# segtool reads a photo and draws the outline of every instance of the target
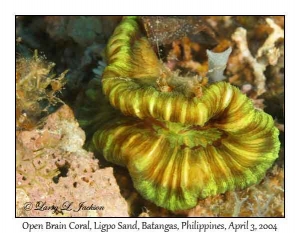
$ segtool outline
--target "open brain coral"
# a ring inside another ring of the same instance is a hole
[[[119,165],[127,167],[132,178],[135,187],[143,197],[162,207],[172,210],[188,209],[195,206],[199,198],[204,198],[228,191],[245,188],[260,181],[278,156],[279,146],[278,131],[271,116],[261,111],[254,109],[252,102],[237,88],[225,82],[217,82],[210,85],[205,85],[200,81],[185,77],[181,77],[168,71],[159,61],[146,38],[142,34],[136,17],[125,17],[112,36],[107,45],[107,59],[108,65],[104,71],[102,78],[103,91],[111,104],[122,113],[123,117],[113,117],[105,124],[97,124],[98,130],[93,137],[93,147],[102,152],[107,160]],[[105,115],[105,111],[97,116],[102,121],[101,116]]]

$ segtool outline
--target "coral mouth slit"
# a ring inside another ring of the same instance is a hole
[[[278,131],[271,116],[261,111],[255,110],[251,101],[235,87],[225,82],[216,82],[202,88],[201,96],[193,95],[180,87],[190,78],[178,77],[165,72],[165,78],[180,86],[176,86],[169,92],[162,92],[156,82],[164,68],[156,56],[149,43],[142,34],[136,17],[125,17],[110,39],[107,46],[107,55],[108,65],[104,71],[102,78],[103,91],[112,106],[120,111],[119,116],[108,120],[106,124],[102,124],[93,136],[93,147],[102,152],[106,160],[127,168],[132,178],[134,186],[143,197],[157,205],[173,211],[192,208],[196,205],[199,199],[222,193],[231,190],[244,188],[260,181],[278,156],[279,146]]]

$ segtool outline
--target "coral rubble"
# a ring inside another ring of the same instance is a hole
[[[283,51],[275,47],[275,42],[284,37],[284,32],[279,26],[275,24],[273,20],[267,17],[266,22],[272,27],[273,31],[269,36],[264,43],[262,47],[259,48],[254,59],[248,47],[246,35],[247,35],[246,29],[242,28],[237,28],[235,32],[232,36],[232,38],[237,44],[240,51],[240,55],[245,61],[249,63],[253,70],[255,77],[255,83],[257,87],[258,96],[266,92],[265,86],[266,80],[264,73],[268,64],[273,66],[277,64],[279,58],[282,54]],[[264,56],[266,56],[266,59],[260,59]]]
[[[276,165],[268,174],[264,180],[260,183],[244,190],[232,192],[228,192],[224,195],[220,195],[201,200],[196,207],[190,210],[187,215],[190,217],[284,217],[284,169]]]

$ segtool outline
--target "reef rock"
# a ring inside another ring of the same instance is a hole
[[[68,106],[64,105],[56,112],[48,116],[43,123],[43,125],[30,131],[24,131],[17,134],[16,169],[16,210],[17,216],[40,217],[74,216],[87,217],[91,216],[100,217],[112,217],[110,216],[124,217],[128,216],[128,208],[125,199],[121,196],[120,191],[113,174],[113,168],[109,167],[101,169],[99,167],[98,160],[94,158],[93,154],[87,151],[82,148],[85,140],[85,133],[79,126],[75,119],[72,111]]]

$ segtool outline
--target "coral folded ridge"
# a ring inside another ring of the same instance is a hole
[[[207,86],[202,86],[202,91],[200,96],[189,94],[183,90],[189,88],[189,84],[184,86],[182,80],[190,81],[188,77],[182,78],[165,69],[152,49],[148,41],[143,35],[136,17],[124,17],[109,41],[107,47],[107,66],[102,77],[103,92],[107,97],[110,104],[121,112],[122,117],[113,117],[107,122],[99,127],[93,138],[94,147],[101,152],[107,160],[119,165],[127,167],[132,178],[135,187],[143,197],[162,207],[172,210],[188,209],[194,207],[199,199],[236,189],[241,189],[256,183],[260,181],[278,156],[279,146],[278,131],[271,116],[254,108],[252,102],[237,88],[226,82],[217,82]],[[170,91],[163,91],[157,87],[157,80],[172,80],[175,84]]]

